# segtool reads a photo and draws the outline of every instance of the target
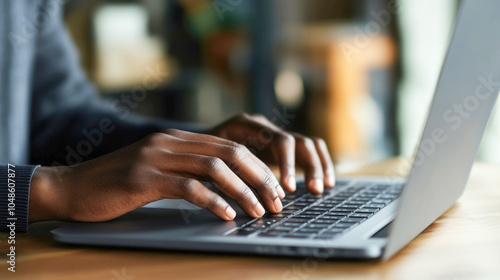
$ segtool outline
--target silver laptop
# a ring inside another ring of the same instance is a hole
[[[337,180],[337,186],[321,195],[314,195],[306,192],[301,188],[295,193],[288,193],[283,201],[283,211],[278,214],[267,213],[262,219],[249,218],[234,204],[239,216],[233,221],[222,221],[207,211],[193,206],[182,200],[161,201],[131,212],[112,221],[101,223],[71,223],[52,231],[55,241],[85,245],[131,247],[171,250],[184,250],[290,256],[308,256],[318,258],[386,259],[392,256],[453,205],[464,190],[478,147],[500,87],[500,37],[498,30],[500,23],[500,1],[494,0],[473,1],[464,0],[461,5],[448,51],[435,92],[421,140],[416,150],[411,171],[408,178],[352,178]]]

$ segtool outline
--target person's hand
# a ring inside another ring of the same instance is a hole
[[[231,141],[210,135],[198,134],[174,130],[168,130],[163,133],[155,133],[129,146],[104,156],[71,167],[39,167],[34,173],[31,186],[29,208],[29,221],[53,220],[104,221],[112,219],[153,201],[168,198],[182,198],[194,204],[207,209],[224,220],[232,220],[236,214],[233,208],[219,195],[205,187],[199,180],[209,181],[225,194],[236,201],[241,208],[251,217],[261,217],[265,212],[263,206],[270,212],[275,213],[282,211],[281,199],[285,194],[277,179],[268,167],[244,146]],[[293,158],[294,150],[279,150],[279,154],[286,158]],[[304,157],[319,157],[315,152],[313,156],[306,153]],[[315,169],[313,176],[324,173]],[[252,190],[256,192],[263,207]],[[287,169],[287,175],[294,174]]]
[[[285,189],[292,192],[296,189],[295,170],[296,165],[304,169],[307,189],[314,193],[322,193],[325,187],[333,187],[335,183],[334,167],[325,142],[319,138],[309,138],[296,133],[289,133],[278,127],[262,116],[258,115],[251,116],[246,114],[243,114],[233,118],[209,131],[208,133],[245,145],[260,158],[268,164],[278,165],[280,172],[280,180]]]

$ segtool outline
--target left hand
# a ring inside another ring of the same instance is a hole
[[[279,166],[281,183],[285,190],[294,192],[296,188],[295,173],[295,167],[296,165],[304,169],[305,174],[306,186],[309,191],[317,194],[322,193],[325,187],[333,188],[335,181],[334,166],[326,145],[323,139],[317,138],[311,138],[295,133],[289,133],[278,127],[261,115],[255,115],[241,114],[206,132],[207,133],[239,143],[244,145],[266,163]]]

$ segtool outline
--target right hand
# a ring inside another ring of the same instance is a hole
[[[71,167],[39,167],[34,173],[31,185],[29,215],[30,221],[53,220],[68,220],[94,222],[110,220],[151,202],[165,198],[184,199],[194,204],[207,209],[224,220],[233,220],[236,214],[233,208],[220,196],[203,185],[200,180],[209,181],[225,194],[236,201],[241,208],[251,217],[261,217],[265,212],[264,208],[273,213],[281,212],[282,208],[281,199],[285,194],[271,170],[244,146],[215,136],[192,133],[176,130],[168,130],[163,133],[155,133],[129,146],[104,156]],[[251,188],[258,194],[260,203]]]

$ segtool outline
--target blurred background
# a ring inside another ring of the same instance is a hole
[[[396,0],[170,0],[71,0],[65,6],[65,18],[72,36],[79,49],[83,66],[103,97],[113,103],[116,108],[125,107],[150,116],[214,125],[240,112],[260,113],[285,129],[321,137],[327,141],[338,169],[347,171],[367,163],[398,155],[411,156],[422,129],[448,43],[459,0]],[[479,159],[486,161],[500,162],[500,151],[496,144],[500,138],[500,115],[495,113],[482,144]]]

